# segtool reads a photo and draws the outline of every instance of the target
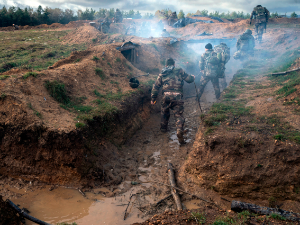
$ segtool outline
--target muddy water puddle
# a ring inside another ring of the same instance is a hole
[[[66,222],[70,223],[75,222],[79,225],[108,224],[130,224],[143,221],[143,219],[139,217],[139,211],[135,206],[137,202],[135,195],[143,189],[138,186],[131,188],[124,194],[109,198],[105,198],[100,194],[95,194],[90,192],[86,192],[86,197],[79,193],[79,191],[75,189],[65,188],[60,187],[51,191],[47,188],[28,193],[25,197],[17,199],[11,199],[15,204],[19,204],[21,208],[25,208],[30,211],[30,215],[51,224]],[[132,195],[131,202],[127,210],[126,220],[124,222],[124,212],[128,204],[131,195]],[[94,192],[111,192],[105,188],[100,188],[98,189],[94,189]],[[150,198],[146,196],[145,201],[153,202]],[[35,223],[27,221],[26,225],[34,225]]]

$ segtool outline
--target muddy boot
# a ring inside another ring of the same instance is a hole
[[[186,144],[186,143],[183,136],[184,133],[181,131],[177,131],[177,134],[178,140],[180,144],[181,145]]]

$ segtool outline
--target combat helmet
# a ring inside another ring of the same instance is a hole
[[[137,88],[138,87],[140,83],[139,83],[138,79],[137,79],[133,77],[134,78],[132,78],[129,80],[129,84],[131,88]]]
[[[251,36],[252,32],[250,29],[248,29],[243,33],[248,34],[250,34]]]

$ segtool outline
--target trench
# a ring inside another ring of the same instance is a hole
[[[30,215],[52,224],[66,222],[70,223],[75,222],[79,225],[92,224],[131,224],[135,222],[141,222],[147,219],[151,214],[147,214],[148,210],[144,207],[156,202],[164,197],[169,188],[158,186],[152,181],[166,183],[166,167],[168,162],[172,162],[177,172],[183,164],[187,156],[192,149],[193,145],[200,121],[200,112],[198,104],[195,97],[190,97],[196,95],[194,84],[184,84],[184,97],[185,101],[184,106],[185,128],[189,129],[186,138],[187,144],[180,147],[177,139],[174,115],[171,114],[169,125],[169,131],[166,133],[161,133],[159,129],[160,125],[160,104],[152,105],[150,118],[143,125],[142,129],[138,130],[124,145],[120,146],[120,151],[124,153],[120,158],[119,164],[115,161],[103,166],[108,169],[113,173],[118,166],[124,174],[121,184],[100,188],[84,190],[86,197],[80,194],[78,190],[72,188],[45,186],[30,186],[25,188],[7,187],[7,189],[21,195],[15,198],[10,198],[14,203],[19,204],[21,208],[26,208],[30,211]],[[212,103],[216,101],[211,83],[209,83],[206,87],[203,95],[201,99],[202,108],[205,112],[211,107]],[[226,73],[227,82],[229,83],[237,69],[236,63],[233,59],[228,62]],[[199,201],[188,199],[183,199],[184,208],[191,209],[197,208]],[[134,195],[128,208],[126,220],[124,220],[124,213],[131,195]],[[188,44],[188,47],[202,49],[202,44]],[[175,209],[173,204],[165,206],[164,210],[171,209]],[[198,87],[200,78],[197,76],[196,83]],[[28,220],[26,224],[34,224]],[[161,102],[159,98],[157,102]]]

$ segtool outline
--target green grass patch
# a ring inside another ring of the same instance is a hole
[[[31,76],[36,77],[37,77],[38,74],[35,72],[28,72],[21,77],[24,79],[26,79]]]
[[[121,62],[121,59],[120,58],[116,58],[115,62],[116,61],[117,62]]]
[[[106,76],[101,68],[95,68],[95,71],[98,76],[102,79],[105,79],[106,77]]]
[[[14,35],[8,35],[2,32],[0,35],[1,42],[0,43],[0,74],[13,68],[25,69],[42,70],[47,69],[47,68],[63,58],[70,56],[72,51],[81,51],[87,48],[87,44],[71,44],[63,44],[63,39],[62,38],[70,32],[69,30],[61,31],[49,31],[45,33],[44,30],[22,30],[22,32],[15,32]]]
[[[108,64],[112,69],[112,66],[110,62],[107,62],[107,66]]]
[[[4,99],[6,96],[6,94],[5,93],[1,93],[0,98],[0,99]]]
[[[198,223],[199,224],[204,224],[206,222],[206,218],[204,213],[196,212],[191,212],[191,215],[189,219],[187,220],[190,221],[194,221]]]
[[[33,109],[34,114],[40,118],[42,118],[42,117],[41,113],[34,109],[31,103],[28,103],[27,105],[32,111]]]
[[[278,220],[285,221],[286,219],[286,218],[280,215],[273,213],[269,216],[272,218]]]
[[[97,56],[93,56],[92,60],[94,61],[98,61],[99,59]]]
[[[291,94],[298,90],[294,87],[300,84],[300,80],[299,73],[295,72],[294,72],[289,74],[285,76],[284,77],[284,78],[281,77],[277,79],[278,84],[281,80],[288,81],[283,84],[283,87],[276,91],[276,94],[280,95],[280,97],[286,97]]]
[[[75,60],[74,63],[77,63],[81,61],[81,58],[79,58]]]
[[[92,41],[94,43],[96,43],[98,40],[98,38],[93,38]]]
[[[0,75],[0,80],[3,80],[9,78],[7,77],[11,77],[8,75]]]
[[[75,124],[76,128],[81,128],[85,126],[87,124],[79,122]]]
[[[69,97],[65,88],[65,84],[62,83],[58,81],[54,80],[55,81],[47,81],[45,82],[45,86],[49,93],[51,97],[52,97],[57,101],[60,103],[65,104],[71,103],[70,102],[70,97]]]

